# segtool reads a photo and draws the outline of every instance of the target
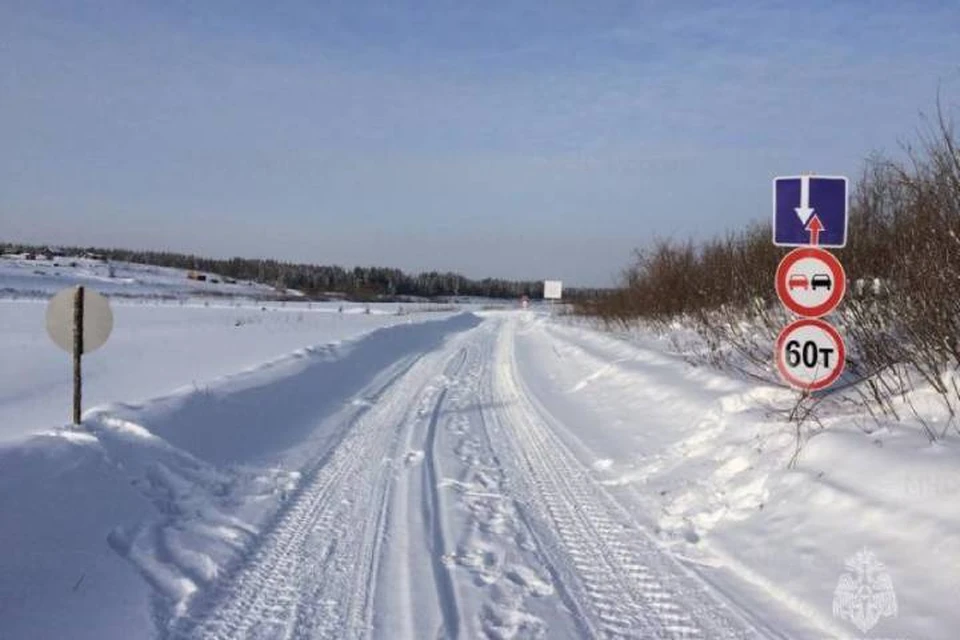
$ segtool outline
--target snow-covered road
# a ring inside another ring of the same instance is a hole
[[[514,363],[514,336],[519,318],[511,314],[488,317],[481,326],[454,336],[434,351],[401,359],[333,420],[344,424],[342,441],[306,468],[304,480],[270,526],[253,542],[246,558],[192,602],[187,613],[175,622],[172,636],[190,638],[398,638],[552,637],[719,638],[772,637],[755,632],[742,616],[654,544],[640,527],[567,449],[552,427],[559,419],[530,398]]]
[[[845,560],[861,550],[875,551],[895,578],[900,615],[873,622],[887,637],[946,639],[957,618],[950,601],[958,586],[956,573],[937,569],[960,560],[958,510],[945,507],[959,456],[949,444],[931,452],[903,430],[860,435],[853,416],[837,416],[829,433],[818,438],[798,469],[786,470],[794,438],[772,410],[791,401],[789,392],[690,365],[658,341],[635,345],[536,311],[489,311],[418,319],[379,328],[339,342],[307,348],[249,369],[146,401],[93,407],[79,429],[57,429],[0,448],[0,638],[370,638],[394,639],[449,638],[862,638],[830,605]],[[929,496],[899,495],[896,481],[937,478]],[[889,471],[884,492],[868,480],[874,468]],[[105,376],[119,365],[104,358]]]

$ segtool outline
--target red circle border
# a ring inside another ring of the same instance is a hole
[[[831,325],[823,320],[812,318],[804,318],[793,322],[782,329],[777,339],[775,349],[775,360],[781,377],[792,387],[806,391],[816,391],[821,390],[829,386],[838,379],[844,370],[846,354],[844,341],[837,330]],[[789,334],[793,331],[804,326],[814,326],[824,331],[833,339],[837,346],[838,366],[826,378],[811,383],[800,380],[791,375],[781,357],[783,344]]]
[[[799,247],[788,253],[780,262],[777,268],[775,280],[775,286],[778,297],[783,305],[795,314],[805,318],[820,318],[832,312],[841,302],[846,292],[846,274],[839,260],[831,253],[818,247]],[[790,297],[787,285],[787,274],[791,266],[798,261],[805,258],[812,258],[819,259],[826,263],[834,278],[835,285],[830,297],[823,303],[814,307],[805,307],[798,304]]]

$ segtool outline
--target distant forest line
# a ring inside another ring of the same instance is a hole
[[[215,274],[228,278],[253,281],[282,289],[295,289],[314,299],[320,299],[335,294],[357,300],[387,300],[407,297],[444,298],[467,296],[494,298],[542,298],[543,281],[519,281],[491,278],[473,280],[456,273],[431,271],[412,275],[395,268],[373,267],[355,267],[351,269],[335,266],[284,262],[271,259],[254,259],[235,257],[227,259],[214,259],[166,251],[144,251],[87,247],[69,247],[0,242],[0,251],[7,253],[34,253],[40,255],[50,253],[66,256],[97,255],[109,260],[183,269]],[[591,297],[599,294],[597,290],[566,288],[563,297]]]

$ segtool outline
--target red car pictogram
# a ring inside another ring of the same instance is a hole
[[[796,274],[789,277],[788,284],[789,289],[792,290],[796,288],[807,289],[809,288],[809,283],[808,278],[804,275],[800,274]]]

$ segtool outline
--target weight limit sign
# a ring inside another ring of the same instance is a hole
[[[790,324],[781,331],[776,343],[776,362],[781,377],[792,387],[806,391],[814,391],[826,388],[838,379],[843,371],[845,359],[845,348],[841,336],[830,324],[818,319],[801,319]]]

